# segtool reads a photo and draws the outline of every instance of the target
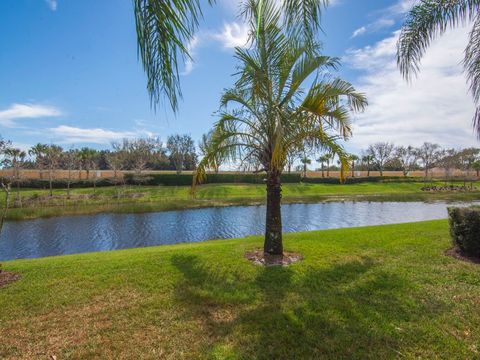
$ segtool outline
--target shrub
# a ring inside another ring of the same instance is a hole
[[[452,237],[453,243],[466,255],[476,257],[480,257],[480,207],[458,208],[453,207],[448,209],[449,215],[450,232]]]
[[[145,175],[149,180],[143,178],[140,182],[140,176],[133,176],[131,173],[124,176],[126,181],[129,184],[135,185],[140,183],[146,185],[154,186],[158,185],[171,186],[187,186],[192,185],[193,178],[192,174],[153,174]],[[264,174],[253,174],[232,173],[228,174],[207,174],[204,184],[228,184],[232,183],[263,184],[265,176]],[[291,174],[283,174],[281,178],[282,183],[300,183],[301,177],[299,173]]]

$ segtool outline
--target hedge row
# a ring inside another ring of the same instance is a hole
[[[347,178],[346,183],[351,184],[365,183],[367,182],[371,183],[372,182],[376,183],[383,182],[415,182],[422,181],[422,178],[404,177],[387,177],[374,176],[370,177],[351,177]],[[312,184],[338,184],[340,179],[336,178],[328,177],[323,178],[306,178],[302,179],[302,182]]]
[[[137,176],[128,173],[125,177],[127,184],[142,184],[154,186],[158,185],[171,186],[187,186],[192,184],[192,174],[157,174],[153,175]],[[265,176],[262,174],[233,174],[208,174],[204,182],[206,184],[221,184],[219,183],[227,184],[236,183],[259,184],[263,184]],[[283,174],[281,179],[283,183],[300,183],[302,179],[299,173],[293,174]]]
[[[44,179],[23,179],[20,186],[23,188],[44,189],[49,189],[49,181]],[[94,182],[91,180],[72,180],[70,186],[72,188],[86,188],[93,187]],[[52,182],[52,188],[57,189],[66,189],[68,186],[68,181],[63,179],[57,179]],[[98,179],[95,183],[96,187],[105,187],[114,185],[114,181],[111,179],[105,179]],[[12,186],[13,187],[17,186],[14,183]]]
[[[141,175],[127,174],[125,177],[125,182],[130,185],[143,185],[156,186],[160,185],[167,186],[188,186],[192,184],[192,174],[149,174]],[[249,174],[235,173],[227,174],[223,173],[221,174],[208,174],[204,183],[209,184],[237,184],[241,183],[252,184],[264,184],[265,174]],[[301,174],[297,173],[284,173],[281,178],[282,184],[293,183],[324,184],[339,184],[339,179],[331,177],[319,178],[302,178]],[[361,177],[353,178],[349,177],[346,182],[349,184],[353,184],[369,182],[409,182],[422,181],[421,179],[406,177]],[[45,179],[27,179],[22,181],[21,187],[26,188],[33,188],[44,189],[49,188],[49,181]],[[73,180],[70,185],[71,188],[85,188],[93,186],[93,179],[87,180]],[[101,187],[110,186],[114,185],[114,179],[101,178],[96,181],[96,186]],[[52,188],[59,189],[67,188],[67,180],[63,179],[53,180]]]

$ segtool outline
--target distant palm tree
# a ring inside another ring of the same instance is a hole
[[[322,178],[324,178],[325,163],[329,163],[330,159],[330,155],[326,154],[325,154],[321,156],[316,160],[321,163],[321,166]]]
[[[401,31],[397,47],[397,56],[399,68],[405,78],[409,79],[412,75],[416,75],[420,68],[420,62],[427,49],[433,40],[450,28],[456,27],[469,21],[473,21],[473,28],[470,33],[468,46],[465,51],[465,56],[463,64],[477,108],[474,118],[473,124],[480,139],[480,0],[423,0],[411,10]]]
[[[374,161],[374,157],[371,155],[367,154],[362,156],[362,161],[367,167],[367,177],[371,176],[370,175],[371,167],[371,165]]]
[[[8,148],[3,151],[7,160],[6,165],[11,167],[13,170],[13,178],[17,186],[16,197],[18,203],[20,207],[22,207],[22,203],[20,191],[21,175],[21,170],[25,160],[26,152],[20,149],[16,148]]]
[[[349,158],[351,162],[351,175],[353,179],[355,176],[355,165],[357,160],[358,162],[359,158],[359,157],[353,154],[351,154],[350,153]]]
[[[258,1],[250,0],[246,11],[252,33],[256,35],[248,49],[236,48],[235,53],[240,63],[237,83],[223,94],[221,101],[221,117],[214,127],[211,148],[199,165],[194,178],[194,184],[202,181],[218,153],[225,159],[258,161],[266,173],[267,207],[264,253],[274,255],[283,255],[281,208],[281,175],[285,166],[287,153],[306,144],[337,154],[342,162],[342,170],[348,169],[348,157],[339,141],[351,136],[350,121],[350,112],[363,110],[367,103],[364,95],[356,92],[351,84],[326,74],[338,67],[338,59],[320,55],[318,44],[297,35],[285,26],[281,11],[274,0],[265,0],[260,14]]]
[[[35,157],[35,163],[40,172],[40,178],[43,179],[43,170],[46,165],[45,162],[45,156],[47,145],[39,143],[30,148],[28,151],[28,154]]]
[[[178,101],[182,95],[180,83],[179,64],[179,59],[191,59],[189,44],[193,39],[202,17],[202,5],[214,5],[217,0],[134,0],[134,8],[138,45],[138,52],[148,79],[147,89],[151,97],[152,104],[156,107],[165,95],[173,110],[178,110]],[[282,14],[285,18],[285,26],[292,32],[302,33],[309,38],[313,38],[320,28],[321,15],[324,7],[328,5],[329,0],[285,0],[281,2],[283,10]],[[243,3],[247,12],[252,0],[244,0]],[[260,0],[261,7],[265,8],[264,1]],[[260,21],[262,13],[258,18]]]
[[[307,166],[311,164],[312,163],[311,159],[310,159],[306,156],[305,156],[301,158],[300,161],[303,165],[303,177],[306,178],[307,174]]]

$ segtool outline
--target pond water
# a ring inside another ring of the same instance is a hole
[[[220,239],[241,237],[263,233],[265,221],[265,206],[243,206],[238,207],[212,208],[140,214],[103,214],[84,216],[74,216],[11,222],[6,222],[0,242],[0,261],[23,258],[35,258],[59,255],[190,242],[199,242],[212,239]],[[291,232],[373,225],[440,219],[447,217],[447,204],[443,202],[426,203],[420,202],[332,202],[315,204],[291,204],[282,206],[283,226],[285,232]]]

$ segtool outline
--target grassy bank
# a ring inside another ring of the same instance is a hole
[[[265,195],[265,189],[263,185],[249,185],[245,184],[233,185],[213,184],[199,187],[194,200],[190,193],[190,187],[142,186],[129,186],[124,189],[120,199],[116,199],[116,190],[112,187],[97,188],[94,195],[92,188],[72,190],[70,199],[67,198],[65,190],[55,190],[53,198],[48,197],[48,190],[22,190],[22,208],[12,208],[8,214],[8,219],[17,220],[64,215],[89,214],[104,212],[117,212],[124,213],[158,211],[215,206],[248,205],[264,203]],[[424,201],[443,200],[480,200],[480,192],[458,193],[429,193],[421,191],[423,183],[419,182],[394,182],[380,183],[372,183],[350,184],[345,185],[335,184],[284,184],[283,189],[283,203],[352,200],[385,201],[411,201],[420,200]]]
[[[352,359],[431,358],[465,359],[479,357],[480,330],[480,266],[458,261],[443,254],[450,245],[446,220],[421,223],[291,234],[286,236],[286,249],[303,253],[305,260],[286,268],[254,266],[243,258],[245,251],[262,245],[259,236],[243,239],[89,254],[4,263],[5,269],[22,273],[22,280],[0,290],[0,359],[25,359],[50,357],[85,359],[93,358],[112,359],[152,358],[282,359],[303,358]]]

